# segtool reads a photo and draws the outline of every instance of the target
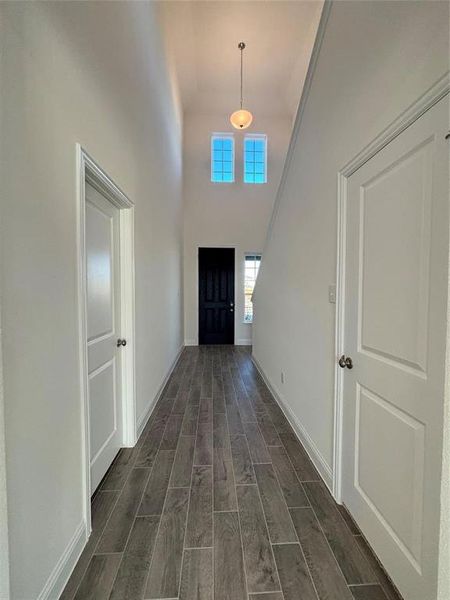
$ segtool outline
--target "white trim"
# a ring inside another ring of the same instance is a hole
[[[265,374],[257,359],[252,354],[251,359],[262,378],[277,402],[284,415],[293,429],[298,439],[304,448],[318,471],[324,482],[331,491],[333,478],[332,471],[329,465],[304,427],[293,412],[291,408]]]
[[[89,537],[87,523],[83,520],[78,526],[67,546],[45,584],[36,600],[52,600],[60,597],[82,552]]]
[[[184,343],[185,346],[198,346],[198,342],[194,339],[186,339]]]
[[[133,447],[137,441],[136,422],[136,388],[135,365],[135,276],[134,253],[134,207],[127,210],[120,210],[120,254],[121,304],[121,334],[127,341],[127,351],[122,354],[122,392],[123,414],[123,445],[127,447]]]
[[[343,354],[344,342],[345,287],[345,280],[346,214],[347,179],[338,172],[337,211],[337,256],[336,279],[336,307],[335,330],[335,356],[334,389],[333,446],[333,483],[332,488],[335,501],[342,504],[341,484],[342,439],[343,417],[343,404],[342,400],[343,384],[342,370],[339,366],[337,360]]]
[[[440,79],[402,113],[338,172],[337,183],[337,253],[336,286],[335,367],[334,416],[333,481],[333,495],[338,503],[342,503],[342,468],[343,402],[343,374],[337,363],[338,357],[345,353],[345,276],[347,182],[349,177],[439,101],[450,92],[450,83],[449,72],[446,72]]]
[[[137,438],[139,438],[147,423],[157,403],[161,397],[163,391],[178,362],[182,352],[184,348],[183,344],[178,351],[174,360],[171,365],[158,390],[154,398],[150,403],[148,407],[144,410],[143,414],[138,418],[137,425]]]
[[[76,147],[77,167],[77,238],[78,284],[79,342],[81,392],[82,434],[83,453],[82,458],[83,472],[84,518],[88,537],[91,531],[91,505],[89,411],[87,352],[87,323],[85,257],[85,183],[87,182],[94,187],[115,206],[120,209],[120,261],[121,283],[121,336],[127,339],[127,352],[123,353],[122,362],[123,445],[133,446],[136,441],[135,374],[135,341],[134,254],[134,205],[120,189],[78,143]]]
[[[340,173],[347,178],[362,166],[384,147],[400,134],[441,99],[450,92],[449,73],[448,71],[438,80],[378,135],[350,161],[340,170]]]

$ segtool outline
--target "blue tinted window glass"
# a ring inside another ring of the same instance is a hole
[[[246,137],[244,141],[244,183],[265,183],[267,179],[266,174],[266,141],[265,137]]]
[[[211,182],[234,182],[234,141],[232,137],[228,137],[212,136],[211,155]]]

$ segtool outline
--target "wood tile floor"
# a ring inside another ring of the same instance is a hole
[[[254,367],[249,348],[226,346],[202,346],[185,349],[136,447],[120,452],[94,497],[92,507],[93,533],[61,597],[65,600],[134,600],[140,599],[219,600],[401,600],[397,594],[346,511],[336,505],[277,404]]]

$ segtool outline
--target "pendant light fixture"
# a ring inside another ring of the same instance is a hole
[[[244,42],[239,42],[238,47],[241,53],[240,72],[240,109],[232,113],[230,117],[230,121],[234,128],[239,129],[245,129],[251,125],[253,119],[253,115],[247,110],[243,109],[243,51],[246,46]]]

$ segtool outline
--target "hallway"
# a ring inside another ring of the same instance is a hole
[[[185,349],[137,445],[121,451],[107,474],[93,500],[93,533],[60,599],[65,600],[109,599],[251,600],[400,600],[348,516],[337,507],[271,394],[254,367],[248,347],[226,346],[200,346]]]
[[[0,401],[0,600],[450,600],[450,160],[450,2],[385,0],[169,0],[114,1],[0,1],[1,140]]]

